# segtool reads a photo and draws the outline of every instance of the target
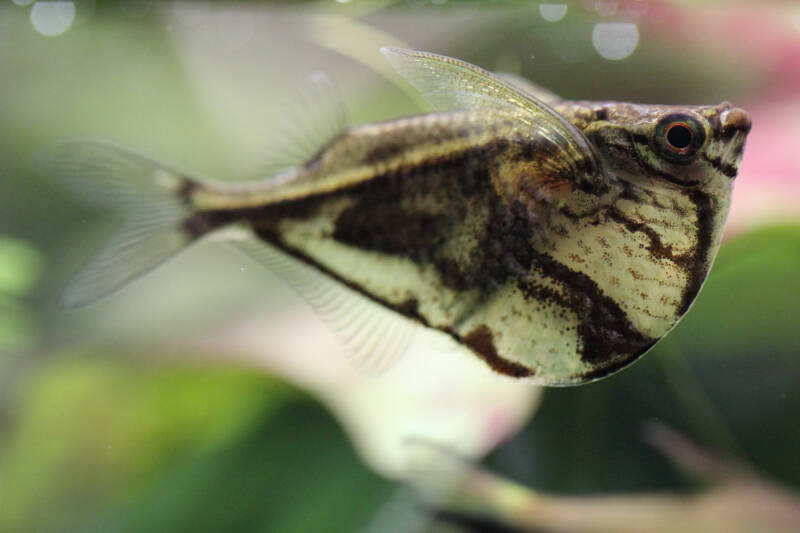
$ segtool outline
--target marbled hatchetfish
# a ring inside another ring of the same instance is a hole
[[[124,221],[118,234],[64,292],[64,303],[71,306],[89,303],[117,289],[205,235],[217,233],[288,279],[342,334],[350,352],[365,365],[391,362],[407,348],[409,332],[421,325],[453,339],[467,354],[479,357],[495,372],[545,385],[573,385],[603,377],[633,362],[667,333],[687,311],[700,290],[718,249],[750,123],[748,113],[727,103],[710,106],[681,106],[563,100],[521,78],[491,73],[463,61],[428,53],[389,48],[381,50],[395,69],[436,108],[436,112],[337,130],[303,160],[264,180],[236,184],[198,180],[133,153],[100,143],[65,143],[51,150],[46,158],[53,173],[107,207],[121,210]],[[315,90],[322,91],[326,80],[318,77]]]

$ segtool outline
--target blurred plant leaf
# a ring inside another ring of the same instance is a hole
[[[40,253],[25,241],[0,234],[0,354],[20,350],[30,345],[35,334],[35,320],[33,315],[20,299],[29,293],[41,274],[43,263]]]
[[[42,260],[40,254],[25,242],[5,235],[0,235],[0,294],[20,296],[28,293],[39,276],[42,269]]]
[[[99,510],[113,503],[133,500],[165,481],[165,473],[199,461],[237,442],[253,425],[265,422],[278,407],[294,394],[288,387],[256,373],[221,367],[198,368],[179,365],[152,365],[91,357],[78,358],[65,356],[31,369],[25,380],[20,380],[13,409],[4,420],[0,445],[0,491],[3,495],[3,511],[0,515],[0,531],[29,531],[64,530],[64,524],[75,523],[68,531],[80,531]],[[181,494],[173,494],[169,499],[178,500]]]
[[[37,332],[36,321],[32,312],[14,300],[6,298],[0,293],[0,357],[29,348],[32,344]],[[3,362],[0,362],[0,375],[4,374]]]
[[[283,403],[273,416],[251,426],[249,432],[231,445],[163,470],[161,479],[146,492],[88,531],[148,532],[152,531],[189,532],[275,532],[288,533],[316,531],[351,533],[359,530],[370,518],[379,504],[388,496],[391,486],[366,470],[357,459],[337,424],[319,405],[305,400]]]

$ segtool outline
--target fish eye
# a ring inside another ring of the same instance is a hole
[[[655,147],[661,156],[674,162],[689,162],[704,144],[706,136],[704,129],[697,119],[687,114],[677,113],[662,117],[657,124],[655,130]]]
[[[682,152],[690,148],[693,134],[688,125],[679,122],[670,124],[667,128],[666,133],[667,144],[669,148],[679,152]]]

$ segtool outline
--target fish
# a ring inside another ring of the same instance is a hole
[[[716,105],[649,105],[621,102],[564,100],[518,76],[496,74],[455,58],[420,51],[381,48],[394,70],[433,105],[433,112],[374,123],[335,128],[321,145],[262,180],[234,183],[199,179],[108,143],[66,143],[51,150],[44,159],[52,173],[99,204],[123,213],[120,231],[63,292],[66,306],[82,306],[112,293],[200,239],[215,234],[288,280],[334,329],[359,365],[383,370],[407,351],[412,333],[422,326],[449,339],[466,355],[480,358],[493,372],[544,386],[573,386],[603,378],[631,364],[665,336],[687,312],[700,291],[718,250],[751,120],[747,112],[726,102]],[[278,159],[291,153],[291,134],[275,144]],[[319,80],[308,106],[325,99],[324,83]]]

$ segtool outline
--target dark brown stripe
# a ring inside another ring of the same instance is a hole
[[[654,339],[647,344],[642,346],[640,352],[632,357],[623,357],[611,362],[604,366],[582,373],[581,377],[588,381],[602,378],[610,375],[626,367],[634,362],[647,353],[660,339]]]
[[[645,336],[634,327],[625,313],[614,300],[604,294],[595,281],[584,274],[570,269],[547,254],[536,252],[535,265],[545,275],[559,284],[562,290],[558,291],[529,282],[520,283],[519,288],[525,294],[538,301],[549,301],[571,311],[579,320],[577,331],[580,342],[578,349],[583,361],[595,367],[590,373],[593,378],[600,377],[630,363],[641,355],[658,340]]]
[[[273,226],[284,218],[304,219],[314,215],[325,198],[319,197],[305,198],[290,202],[279,202],[256,207],[207,210],[195,212],[182,224],[183,231],[192,238],[197,238],[209,232],[233,223],[244,221],[257,222],[269,222],[265,225]]]
[[[688,278],[682,294],[681,302],[678,309],[679,315],[683,315],[689,308],[699,292],[708,273],[710,248],[713,235],[713,224],[714,210],[711,204],[711,199],[707,193],[696,189],[688,192],[689,198],[695,205],[697,219],[695,223],[697,243],[687,273]]]
[[[401,154],[413,148],[398,142],[393,143],[389,142],[382,144],[371,150],[363,157],[363,162],[369,165],[373,165],[384,162]]]
[[[382,186],[386,180],[395,180],[415,174],[421,174],[426,171],[433,170],[440,166],[453,165],[472,158],[481,159],[490,154],[496,153],[508,146],[507,139],[498,138],[484,144],[472,146],[463,150],[435,155],[418,163],[401,165],[393,170],[373,176],[357,183],[345,185],[332,191],[325,191],[299,198],[277,202],[260,207],[235,210],[245,213],[249,211],[257,217],[262,211],[280,209],[283,217],[305,219],[311,214],[301,208],[297,216],[291,216],[291,210],[296,206],[306,206],[312,204],[316,205],[323,200],[374,190]]]
[[[471,331],[461,339],[463,343],[484,360],[495,372],[517,378],[529,377],[535,375],[535,371],[519,363],[505,359],[499,355],[494,344],[492,331],[485,325],[480,325]],[[458,339],[458,335],[454,336]]]
[[[271,227],[283,219],[305,220],[315,215],[321,205],[327,200],[348,195],[355,195],[376,190],[386,185],[387,180],[397,181],[413,174],[419,174],[445,166],[461,163],[470,158],[483,158],[508,144],[504,139],[496,139],[483,145],[474,146],[460,152],[454,152],[432,157],[419,163],[403,165],[391,171],[376,175],[366,180],[330,191],[321,192],[297,198],[270,203],[254,207],[211,209],[198,212],[193,215],[193,221],[187,225],[193,228],[206,228],[206,232],[237,221],[248,220],[259,226],[266,225]]]
[[[309,256],[287,244],[276,234],[264,231],[258,233],[259,237],[267,243],[314,268],[323,274],[338,282],[348,289],[353,290],[377,304],[392,310],[429,328],[438,330],[450,336],[457,342],[466,346],[484,360],[496,372],[518,378],[532,376],[534,372],[520,364],[504,358],[497,353],[491,332],[486,326],[480,326],[463,337],[450,328],[434,326],[423,316],[419,313],[417,300],[411,299],[396,305],[375,296],[359,285],[344,278]]]
[[[175,193],[181,201],[187,204],[191,202],[192,194],[196,191],[201,188],[198,182],[186,176],[180,176],[180,182]]]
[[[408,300],[396,305],[377,297],[368,292],[361,286],[344,278],[308,255],[284,242],[276,233],[266,230],[255,229],[257,236],[266,243],[303,262],[336,281],[345,287],[358,293],[381,306],[388,308],[406,317],[417,321],[428,327],[432,327],[428,322],[419,312],[416,300]]]
[[[690,255],[684,254],[675,254],[671,246],[663,244],[660,235],[648,225],[643,222],[637,222],[629,218],[616,207],[611,207],[606,212],[608,218],[617,222],[625,227],[625,229],[631,233],[642,233],[649,239],[650,243],[647,248],[652,259],[666,259],[672,262],[684,270],[691,259]]]
[[[738,170],[735,166],[729,164],[722,161],[721,158],[711,158],[704,154],[703,153],[703,158],[708,162],[717,170],[727,177],[732,179],[736,177]]]

